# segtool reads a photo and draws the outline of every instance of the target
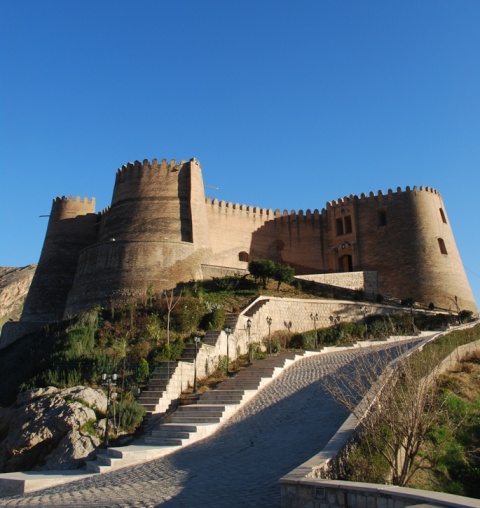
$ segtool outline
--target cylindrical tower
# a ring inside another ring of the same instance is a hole
[[[385,196],[380,193],[355,199],[356,255],[359,270],[376,270],[378,274],[379,291],[383,294],[400,298],[410,298],[427,305],[432,302],[436,307],[456,311],[460,309],[477,310],[473,295],[468,282],[440,193],[430,188],[408,188],[403,193],[400,188],[395,193],[390,190]]]
[[[75,282],[67,300],[66,315],[89,308],[94,303],[124,302],[145,297],[147,289],[151,284],[157,291],[173,287],[179,282],[202,278],[201,265],[209,256],[209,234],[204,202],[204,191],[200,165],[195,159],[177,164],[174,160],[169,164],[164,160],[159,164],[155,158],[150,165],[147,160],[121,167],[117,172],[111,207],[102,215],[99,242],[85,249],[80,256]]]
[[[73,284],[78,258],[82,249],[96,241],[96,229],[95,198],[89,199],[70,198],[62,197],[56,198],[53,203],[45,239],[38,265],[24,305],[21,321],[43,323],[54,322],[62,319],[67,295]]]

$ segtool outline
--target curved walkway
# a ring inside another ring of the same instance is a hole
[[[279,479],[323,448],[348,415],[324,390],[322,380],[331,373],[347,365],[360,355],[368,353],[368,349],[353,349],[308,357],[295,363],[263,389],[212,436],[160,459],[26,495],[0,499],[0,506],[109,507],[164,507],[234,508],[239,507],[271,508],[280,506],[280,494]],[[395,347],[392,343],[384,343],[375,348],[380,349]]]

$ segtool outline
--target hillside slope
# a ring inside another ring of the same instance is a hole
[[[29,289],[37,265],[34,264],[23,267],[0,267],[0,326],[10,319],[14,320],[18,320],[21,314],[25,298]]]

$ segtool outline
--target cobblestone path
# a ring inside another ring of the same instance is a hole
[[[34,493],[0,499],[0,506],[83,507],[113,507],[212,508],[235,507],[275,508],[280,506],[280,494],[279,479],[323,448],[348,415],[324,390],[322,380],[332,372],[347,365],[366,350],[353,349],[309,357],[298,361],[261,391],[212,436],[163,458]],[[377,349],[387,348],[387,343]]]

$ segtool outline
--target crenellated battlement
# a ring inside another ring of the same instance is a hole
[[[75,197],[71,196],[68,197],[64,196],[56,197],[53,201],[50,217],[52,219],[61,220],[87,214],[95,213],[95,198],[90,199],[86,197],[82,198],[79,196]]]
[[[62,203],[62,204],[70,202],[78,203],[91,204],[95,204],[95,198],[91,198],[85,197],[82,198],[79,196],[74,197],[70,195],[69,197],[63,196],[54,198],[53,203]]]
[[[415,186],[411,188],[407,185],[403,191],[401,187],[397,187],[395,192],[390,188],[385,195],[382,190],[378,190],[377,193],[370,191],[367,196],[364,192],[359,197],[353,194],[327,202],[327,208],[340,205],[347,205],[355,201],[366,201],[373,200],[377,203],[391,200],[393,196],[418,192],[427,192],[441,197],[441,194],[436,190],[427,186]]]
[[[188,162],[182,159],[178,164],[175,159],[171,159],[169,163],[164,157],[160,162],[155,157],[151,162],[146,159],[141,162],[137,160],[134,163],[130,162],[117,169],[116,176],[116,183],[120,183],[129,180],[138,179],[146,175],[152,176],[153,175],[163,176],[170,173],[176,173]],[[188,161],[191,165],[201,167],[197,159],[193,158]]]
[[[289,211],[285,209],[283,212],[279,209],[273,210],[250,205],[221,201],[215,198],[207,198],[204,199],[206,204],[213,212],[224,213],[234,212],[247,217],[252,215],[256,215],[265,221],[274,220],[280,220],[284,221],[299,220],[303,219],[308,220],[317,220],[320,215],[319,209],[316,209],[312,212],[309,208],[305,212],[302,210],[297,211],[293,210]]]

